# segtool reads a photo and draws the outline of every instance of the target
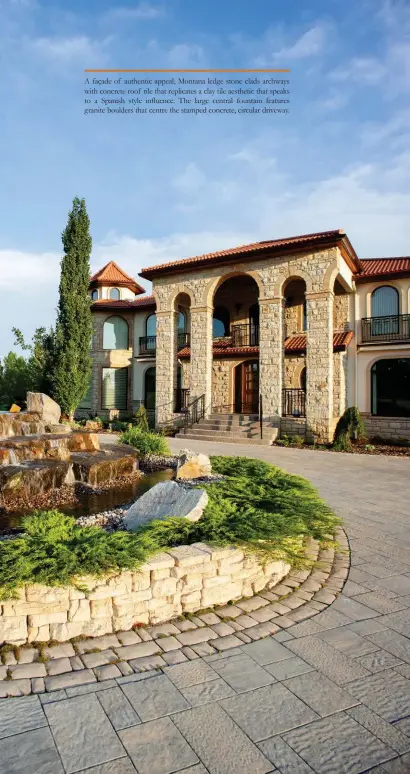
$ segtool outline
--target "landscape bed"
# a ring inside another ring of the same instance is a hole
[[[54,511],[36,513],[25,520],[25,532],[17,538],[0,543],[0,590],[2,609],[0,620],[0,642],[24,642],[27,638],[45,640],[49,637],[60,641],[79,634],[92,635],[120,629],[130,629],[138,623],[159,623],[183,612],[226,602],[256,593],[270,583],[275,583],[291,568],[306,568],[309,563],[306,553],[306,543],[311,537],[323,546],[331,546],[338,521],[331,510],[320,498],[310,483],[261,461],[239,457],[212,457],[213,471],[225,477],[217,483],[205,485],[209,500],[200,521],[194,522],[179,518],[151,522],[133,532],[118,531],[110,534],[99,527],[79,527],[73,518]],[[150,575],[146,568],[151,565],[155,568]]]

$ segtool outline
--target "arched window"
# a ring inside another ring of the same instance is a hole
[[[372,414],[377,416],[400,417],[410,417],[410,358],[401,358],[399,359],[382,359],[375,362],[372,367],[371,372],[371,408]]]
[[[111,288],[109,292],[109,299],[112,300],[120,300],[120,292],[118,288]]]
[[[182,334],[186,332],[186,316],[185,312],[181,311],[178,312],[177,326],[178,334]]]
[[[376,317],[392,315],[399,315],[399,295],[397,289],[391,286],[382,286],[375,289],[372,294],[371,301],[371,313],[372,317]]]
[[[213,317],[213,337],[216,338],[220,337],[229,336],[230,328],[230,317],[229,310],[225,307],[221,306],[217,306],[214,310]]]
[[[155,314],[151,314],[147,317],[146,322],[146,337],[152,337],[156,336],[156,316]]]
[[[107,319],[104,324],[103,331],[103,349],[107,350],[128,349],[128,338],[129,334],[128,325],[125,319],[123,317],[114,316]]]
[[[155,411],[156,380],[156,367],[150,367],[145,371],[144,382],[144,401],[145,407],[147,411]]]
[[[91,298],[94,302],[95,301],[98,299],[98,290],[93,290],[91,294]]]
[[[399,332],[399,295],[397,289],[391,286],[382,286],[375,289],[372,294],[371,301],[371,314],[372,318],[371,329],[372,337],[379,336],[383,336]]]
[[[306,367],[304,367],[301,372],[300,375],[300,388],[306,392],[306,373],[307,375]]]

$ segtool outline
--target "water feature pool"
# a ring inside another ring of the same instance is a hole
[[[75,505],[71,502],[67,505],[57,506],[59,511],[77,518],[82,515],[91,515],[119,507],[135,500],[145,492],[159,482],[172,479],[175,475],[175,470],[169,469],[148,473],[132,481],[119,483],[119,485],[102,491],[83,486],[78,488],[77,501]],[[28,508],[17,511],[0,512],[0,531],[19,529],[23,516],[29,515],[32,509]]]

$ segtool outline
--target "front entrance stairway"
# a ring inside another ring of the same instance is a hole
[[[186,432],[182,428],[177,437],[179,438],[228,443],[269,445],[272,437],[272,428],[268,428],[265,424],[263,431],[263,438],[260,437],[260,426],[258,415],[246,414],[227,414],[215,413],[188,428]]]

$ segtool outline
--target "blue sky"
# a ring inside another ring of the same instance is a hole
[[[123,0],[79,0],[58,3],[51,0],[0,0],[0,208],[0,358],[13,345],[12,326],[20,327],[28,338],[36,326],[53,323],[57,294],[62,231],[74,195],[85,196],[92,225],[94,270],[113,258],[134,277],[143,266],[260,239],[269,239],[333,228],[345,228],[360,257],[410,255],[410,235],[410,5],[408,0],[201,0]],[[205,67],[290,67],[293,112],[288,116],[83,116],[83,69],[87,67]]]

